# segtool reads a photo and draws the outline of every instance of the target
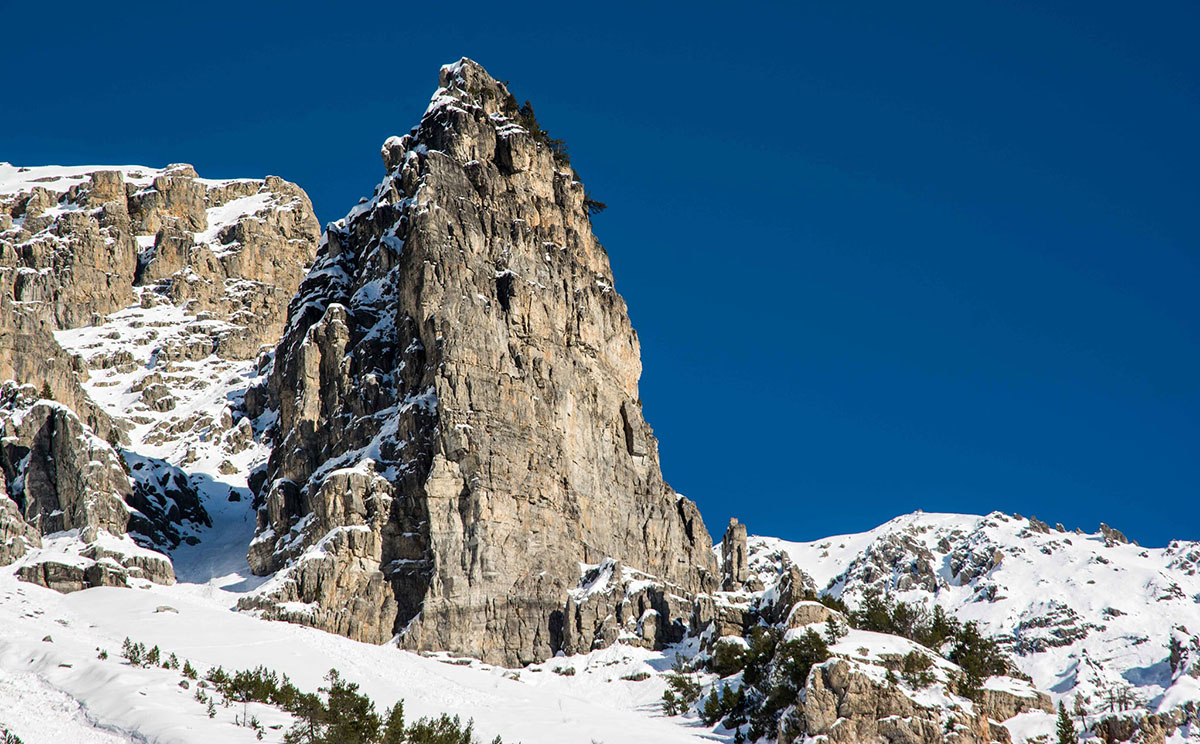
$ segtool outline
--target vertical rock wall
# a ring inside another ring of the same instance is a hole
[[[656,440],[642,417],[638,394],[639,344],[613,280],[607,255],[592,233],[583,184],[519,110],[508,89],[471,60],[442,68],[439,89],[416,130],[383,145],[387,175],[372,196],[327,230],[316,264],[294,300],[262,404],[278,409],[280,440],[271,458],[251,563],[261,574],[286,568],[264,595],[245,604],[268,614],[381,643],[397,632],[405,648],[450,650],[509,665],[543,659],[562,648],[565,601],[587,567],[611,557],[689,593],[712,589],[717,571],[709,537],[694,504],[673,492],[660,475]]]

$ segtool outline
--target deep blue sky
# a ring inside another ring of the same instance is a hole
[[[1200,6],[1191,1],[1151,3],[961,3],[613,4],[521,4],[193,3],[0,3],[0,160],[29,164],[190,162],[210,177],[280,175],[307,188],[323,222],[340,217],[382,177],[379,144],[418,122],[444,63],[469,55],[535,103],[542,125],[566,141],[590,190],[610,207],[594,221],[643,342],[645,415],[657,430],[667,480],[699,503],[717,539],[732,514],[756,532],[803,539],[867,528],[908,510],[1015,511],[1092,530],[1103,520],[1147,544],[1200,536],[1200,223]]]

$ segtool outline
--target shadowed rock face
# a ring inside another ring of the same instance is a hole
[[[612,558],[691,593],[712,589],[717,571],[710,541],[694,503],[674,493],[661,477],[656,441],[638,403],[639,344],[614,283],[606,253],[592,234],[583,187],[571,169],[525,127],[509,90],[472,61],[443,67],[438,91],[417,129],[383,145],[387,175],[371,197],[328,228],[313,269],[293,300],[266,391],[247,399],[278,410],[280,439],[271,458],[250,564],[261,574],[288,568],[271,593],[244,604],[267,614],[380,643],[398,633],[403,647],[445,649],[508,665],[541,660],[562,648],[567,594],[580,583],[581,566]]]
[[[125,586],[130,575],[160,583],[174,582],[173,566],[165,556],[128,544],[129,551],[114,549],[112,536],[123,536],[131,528],[144,535],[156,529],[170,529],[180,514],[168,515],[147,500],[140,511],[130,510],[134,490],[115,450],[89,430],[71,410],[60,404],[36,399],[30,387],[23,389],[8,381],[0,389],[0,566],[21,558],[32,548],[41,547],[41,536],[73,530],[89,547],[80,553],[81,561],[49,557],[20,566],[18,577],[61,591],[73,591],[93,586]],[[180,499],[185,508],[192,508],[191,518],[207,518],[198,503]]]

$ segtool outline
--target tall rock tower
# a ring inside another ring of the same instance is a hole
[[[715,588],[717,570],[709,538],[695,505],[663,483],[654,435],[641,415],[639,343],[612,277],[607,255],[592,233],[584,188],[563,156],[501,84],[475,62],[465,59],[441,69],[440,85],[417,129],[382,146],[387,174],[372,195],[327,229],[313,269],[294,298],[261,404],[278,410],[278,438],[260,494],[259,531],[249,556],[256,573],[280,573],[243,607],[376,643],[398,636],[402,648],[447,650],[509,665],[542,660],[561,649],[568,595],[588,569],[609,557],[686,595]]]

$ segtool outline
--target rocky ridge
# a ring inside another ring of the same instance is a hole
[[[687,666],[703,688],[694,709],[716,726],[716,733],[733,735],[735,740],[755,740],[756,736],[781,742],[912,742],[974,744],[1011,741],[1008,723],[1023,714],[1046,716],[1052,711],[1051,698],[1026,680],[1003,675],[982,678],[973,700],[963,696],[967,672],[945,656],[947,649],[928,648],[901,636],[854,628],[844,612],[817,600],[818,584],[787,550],[761,538],[747,538],[746,526],[733,519],[715,553],[722,557],[721,589],[696,601],[692,625],[699,633],[699,648]],[[718,697],[735,694],[737,701],[710,713]],[[799,676],[795,670],[800,657],[816,662]]]
[[[1049,525],[1036,518],[994,513],[984,516],[917,513],[900,517],[869,532],[800,543],[751,536],[747,541],[751,575],[770,584],[786,562],[810,575],[821,592],[855,605],[872,592],[930,609],[937,604],[964,621],[975,621],[1007,649],[1018,671],[1084,717],[1093,736],[1121,742],[1136,734],[1138,741],[1159,742],[1196,724],[1195,711],[1200,701],[1200,674],[1192,663],[1200,648],[1195,619],[1200,587],[1196,577],[1200,548],[1196,543],[1176,541],[1165,548],[1142,548],[1105,524],[1096,534]],[[1034,726],[1042,713],[1017,712],[1017,719]]]
[[[0,528],[10,546],[0,551],[2,561],[22,560],[21,576],[64,591],[143,578],[170,583],[174,575],[165,554],[211,524],[202,502],[243,491],[252,459],[266,459],[259,434],[240,413],[240,396],[257,372],[256,355],[281,333],[286,305],[314,253],[319,229],[307,198],[299,188],[275,177],[219,181],[199,178],[191,166],[94,168],[50,166],[23,169],[0,162],[0,376],[28,386],[8,385],[0,411],[7,499]]]
[[[676,587],[685,595],[712,589],[717,567],[697,508],[662,482],[654,436],[642,418],[637,389],[640,366],[638,344],[603,249],[592,234],[584,187],[568,164],[519,108],[506,87],[468,59],[442,69],[437,90],[417,129],[383,144],[386,175],[373,194],[326,230],[316,263],[290,306],[288,324],[261,395],[262,410],[278,415],[280,439],[271,456],[250,563],[261,575],[284,569],[246,608],[379,643],[397,635],[406,649],[446,649],[509,665],[538,661],[570,644],[583,619],[567,618],[569,597],[590,567],[610,558]]]

